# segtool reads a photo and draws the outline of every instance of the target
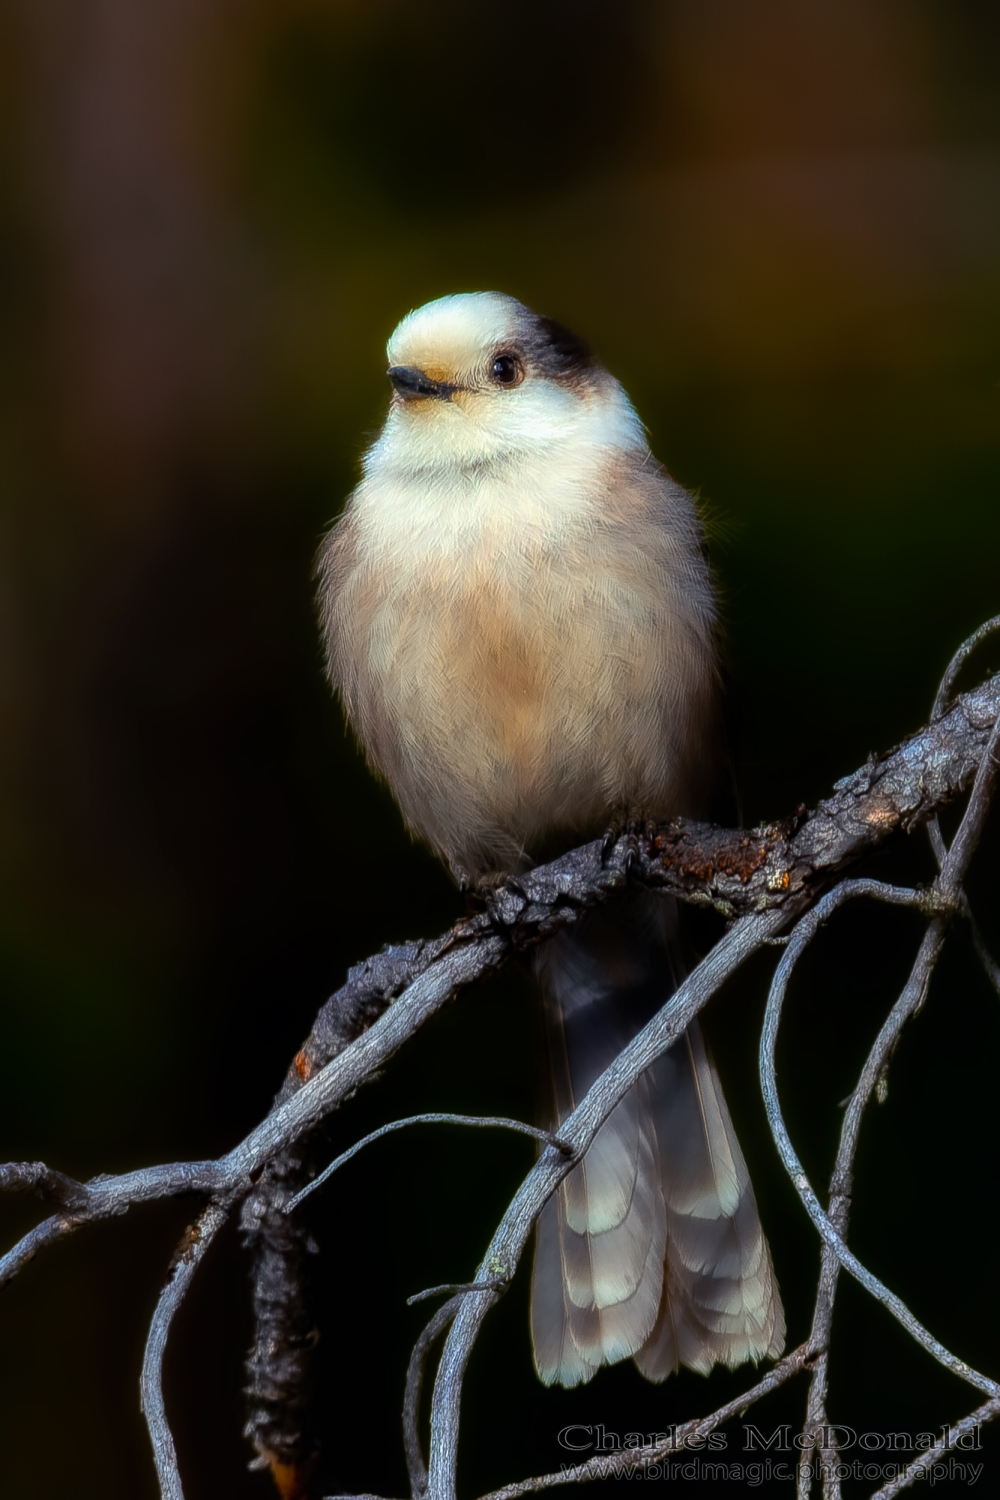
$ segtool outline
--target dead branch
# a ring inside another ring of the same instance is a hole
[[[152,1443],[155,1464],[163,1500],[183,1500],[183,1491],[174,1444],[162,1394],[162,1365],[169,1329],[174,1315],[181,1304],[198,1265],[228,1216],[228,1206],[221,1201],[208,1205],[186,1232],[177,1248],[171,1268],[171,1275],[159,1298],[147,1341],[140,1380],[140,1400]]]

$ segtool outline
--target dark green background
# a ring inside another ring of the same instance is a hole
[[[311,604],[311,557],[385,411],[383,341],[408,308],[447,291],[499,287],[581,331],[633,396],[659,456],[706,504],[721,587],[744,821],[784,815],[923,721],[951,650],[1000,604],[1000,166],[997,8],[970,0],[538,1],[497,6],[381,0],[170,0],[7,0],[0,12],[0,768],[1,1158],[40,1159],[78,1176],[225,1151],[260,1118],[319,1004],[353,963],[389,940],[442,930],[460,910],[457,895],[363,770],[322,681]],[[469,1276],[532,1154],[519,1140],[432,1128],[370,1148],[317,1201],[325,1452],[322,1491],[404,1492],[397,1418],[407,1353],[427,1311],[403,1306],[412,1291]],[[959,936],[864,1128],[852,1244],[947,1344],[996,1374],[996,1063],[1000,1011]],[[156,1492],[136,1397],[143,1335],[188,1203],[138,1209],[49,1250],[0,1299],[2,1493],[139,1500]],[[647,1432],[709,1409],[743,1386],[749,1372],[645,1385],[628,1365],[573,1393],[543,1393],[529,1368],[526,1269],[488,1324],[469,1377],[463,1481],[467,1495],[564,1460],[555,1435],[570,1420]],[[843,1100],[916,947],[914,917],[857,910],[826,931],[795,987],[780,1061],[790,1125],[817,1186],[829,1171]],[[416,1107],[531,1114],[533,1086],[531,998],[513,978],[464,997],[337,1118],[329,1149]],[[190,1497],[268,1495],[270,1481],[244,1471],[239,1359],[250,1339],[244,1266],[232,1234],[211,1253],[171,1339],[168,1394]],[[795,1342],[805,1335],[818,1250],[767,1137],[756,1081],[756,1043],[769,965],[761,960],[713,1006],[709,1022],[774,1249]],[[831,1413],[861,1430],[937,1428],[977,1404],[848,1285],[837,1324]],[[997,939],[995,825],[971,881],[984,924]],[[911,882],[931,876],[922,836],[874,862],[876,872]],[[35,1203],[3,1202],[4,1246],[38,1216]],[[758,1422],[797,1421],[804,1387],[761,1407]]]

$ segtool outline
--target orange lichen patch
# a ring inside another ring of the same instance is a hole
[[[708,848],[685,834],[658,836],[654,841],[654,847],[661,856],[662,861],[680,875],[710,884],[718,876],[737,878],[745,885],[766,864],[772,840],[744,836],[735,847],[721,842],[715,848]]]
[[[268,1466],[282,1500],[306,1500],[308,1493],[308,1470],[301,1465],[283,1463],[276,1455],[264,1453]]]
[[[752,876],[766,863],[767,851],[761,844],[753,844],[750,840],[743,840],[737,852],[727,851],[721,854],[717,862],[720,873],[737,877],[744,884],[748,883]]]
[[[192,1252],[202,1238],[200,1224],[196,1221],[187,1227],[178,1244],[170,1263],[171,1271],[180,1265]]]
[[[294,1069],[300,1080],[304,1083],[309,1081],[315,1071],[315,1063],[304,1047],[296,1055],[293,1062]]]

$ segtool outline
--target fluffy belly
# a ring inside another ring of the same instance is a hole
[[[634,801],[653,812],[662,800],[664,773],[662,661],[650,618],[642,631],[635,606],[619,618],[606,604],[603,610],[580,608],[578,578],[557,586],[550,573],[541,595],[536,578],[522,591],[494,579],[442,604],[443,592],[430,588],[409,600],[395,593],[383,634],[385,656],[373,673],[372,687],[382,702],[381,723],[395,728],[380,761],[410,825],[446,857],[461,878],[519,866],[537,845],[559,833],[597,830],[619,808]]]

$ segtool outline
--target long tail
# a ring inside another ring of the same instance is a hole
[[[717,1361],[731,1367],[782,1352],[785,1330],[783,1310],[748,1174],[723,1097],[718,1075],[697,1022],[647,1071],[609,1117],[583,1159],[548,1202],[539,1220],[532,1292],[531,1325],[536,1367],[542,1382],[570,1387],[588,1380],[599,1366],[632,1356],[646,1378],[661,1381],[682,1364],[706,1374]],[[604,1069],[677,987],[685,973],[679,955],[676,906],[669,898],[640,890],[626,900],[590,913],[540,948],[535,967],[543,992],[551,1078],[551,1127],[563,1120]]]

